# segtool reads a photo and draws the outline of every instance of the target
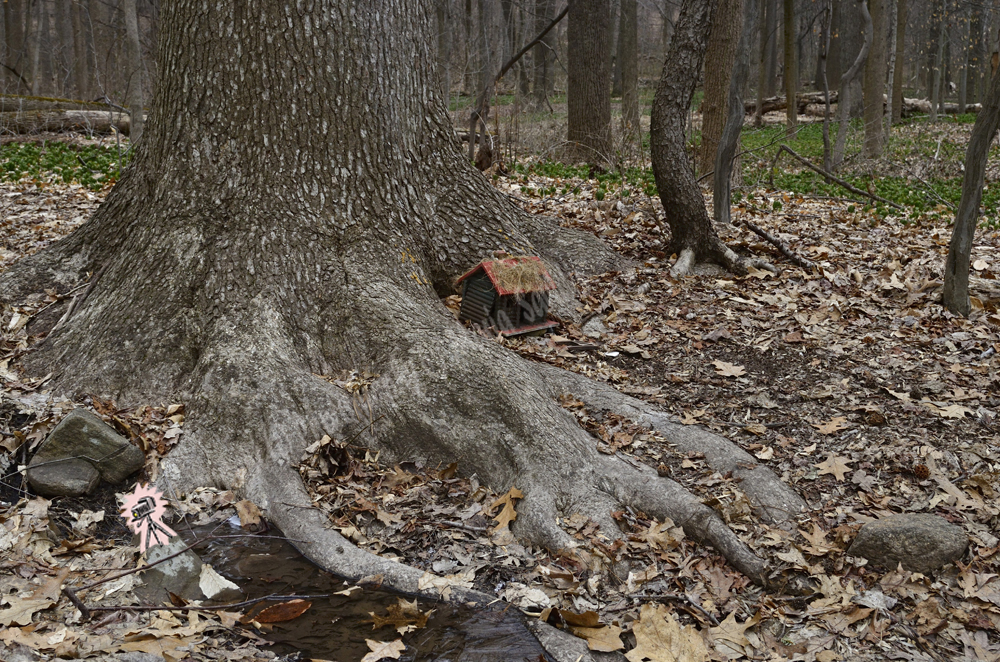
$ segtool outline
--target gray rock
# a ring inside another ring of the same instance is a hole
[[[142,451],[116,432],[99,418],[85,409],[77,408],[64,417],[43,443],[29,464],[28,479],[34,488],[39,479],[35,476],[42,467],[37,465],[51,466],[53,461],[75,458],[89,463],[99,472],[101,479],[112,484],[120,483],[131,474],[143,467],[145,457]],[[66,494],[70,492],[51,492],[47,495]]]
[[[588,337],[597,339],[610,331],[603,321],[600,316],[595,316],[586,323],[580,330]]]
[[[97,469],[84,459],[65,459],[63,460],[54,460],[50,463],[30,468],[27,474],[28,480],[33,490],[38,494],[44,496],[80,496],[92,492],[100,482],[101,476]]]
[[[213,582],[203,583],[204,573],[213,571],[203,563],[198,555],[190,549],[181,554],[141,572],[140,577],[144,585],[135,587],[134,592],[142,601],[151,604],[158,604],[169,599],[168,591],[188,601],[203,601],[208,600],[223,602],[241,599],[242,594],[239,588],[212,586],[212,595],[207,595],[205,591]],[[147,562],[151,564],[177,553],[188,545],[179,538],[172,538],[168,544],[151,546],[145,554]]]
[[[961,558],[968,545],[969,539],[964,529],[932,514],[895,515],[864,524],[847,553],[863,557],[874,563],[893,570],[900,562],[906,570],[924,573],[932,571]]]

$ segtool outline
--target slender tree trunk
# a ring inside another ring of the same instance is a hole
[[[761,27],[758,40],[758,77],[756,93],[756,103],[754,115],[754,126],[758,128],[762,126],[763,105],[765,97],[765,92],[768,85],[767,74],[767,57],[769,41],[773,37],[766,27],[770,19],[768,12],[771,5],[771,0],[757,0],[759,4],[759,14],[761,18]]]
[[[862,46],[853,64],[842,76],[838,93],[838,119],[839,123],[836,141],[834,147],[832,161],[833,168],[837,169],[843,161],[845,154],[847,133],[849,128],[850,110],[850,95],[851,87],[865,62],[872,44],[872,20],[864,0],[856,0],[861,11],[864,25],[863,30],[864,37]]]
[[[737,55],[737,49],[742,30],[744,0],[719,0],[716,9],[705,55],[704,78],[704,96],[701,104],[702,120],[701,144],[699,150],[698,173],[710,173],[714,171],[720,138],[727,119],[727,106],[730,90],[730,81]],[[714,178],[707,178],[710,185]],[[756,0],[745,0],[750,3]]]
[[[553,51],[555,44],[555,35],[550,32],[533,50],[533,94],[535,107],[538,112],[544,110],[548,103],[548,93],[553,75],[552,67],[554,62]],[[535,11],[534,34],[540,34],[555,16],[554,0],[535,0]]]
[[[797,105],[794,101],[798,90],[798,71],[796,58],[797,26],[795,8],[795,0],[783,0],[784,14],[784,84],[786,97],[788,101],[786,108],[786,136],[794,135],[797,125]]]
[[[827,71],[827,61],[830,48],[834,0],[825,0],[826,4],[823,18],[825,27],[824,31],[825,37],[821,44],[819,62],[821,82],[824,95],[824,114],[822,131],[824,148],[823,155],[824,170],[832,173],[832,154],[830,138],[830,128],[831,108],[829,79]]]
[[[121,7],[123,12],[126,31],[126,42],[129,67],[127,75],[127,96],[130,119],[130,141],[135,142],[141,138],[144,124],[144,82],[141,46],[139,38],[138,25],[136,10],[136,0],[121,0]]]
[[[624,16],[622,15],[621,0],[612,0],[611,5],[611,10],[613,33],[611,38],[612,50],[611,56],[612,86],[611,93],[612,97],[622,97],[622,50],[621,31],[623,27]]]
[[[845,0],[837,0],[832,0],[832,7],[830,44],[827,59],[827,79],[838,83],[844,71],[844,58],[842,54],[844,50],[845,36],[842,29]],[[851,0],[846,0],[849,4]]]
[[[892,124],[900,121],[902,115],[903,97],[903,87],[905,68],[905,42],[909,0],[897,0],[895,65],[892,81],[892,94],[893,104],[891,118]]]
[[[765,26],[765,31],[768,36],[766,59],[766,80],[765,97],[774,97],[777,92],[778,70],[778,30],[779,0],[765,0],[768,4]]]
[[[73,48],[74,41],[72,29],[72,0],[54,2],[55,36],[54,61],[55,93],[64,98],[71,95],[74,88],[73,80],[75,71],[73,64],[74,53]]]
[[[591,162],[609,162],[613,156],[611,133],[611,86],[609,61],[610,37],[610,0],[570,0],[568,31],[569,71],[567,94],[568,108],[568,138],[574,157]]]
[[[716,223],[727,224],[731,222],[731,183],[734,170],[739,167],[736,155],[745,114],[742,97],[749,75],[752,46],[754,36],[758,30],[757,2],[753,0],[745,0],[740,19],[741,28],[728,94],[726,123],[720,139],[714,164],[713,209]]]
[[[465,65],[464,71],[463,90],[466,95],[473,95],[477,94],[477,87],[475,84],[476,77],[475,73],[476,69],[475,58],[477,38],[474,31],[473,10],[472,0],[465,0],[463,16]]]
[[[936,122],[940,111],[943,107],[944,100],[945,72],[945,52],[947,28],[947,0],[941,0],[939,16],[937,43],[937,51],[934,61],[932,80],[932,94],[930,99],[931,105],[930,122]]]
[[[450,98],[450,89],[451,85],[450,74],[450,69],[452,34],[450,15],[450,0],[437,0],[435,7],[437,34],[437,69],[438,79],[443,98],[448,102]]]
[[[892,116],[894,111],[893,85],[897,63],[896,56],[896,48],[897,34],[895,30],[898,8],[895,0],[890,0],[887,7],[890,36],[888,46],[888,56],[889,54],[886,100],[886,106],[881,129],[884,133],[884,144],[888,146],[891,139]]]
[[[621,65],[622,91],[622,132],[624,142],[631,154],[637,154],[641,137],[640,108],[638,89],[638,5],[637,0],[621,0],[622,23],[619,38],[620,43],[619,58]]]
[[[428,573],[358,549],[330,528],[326,515],[313,507],[296,469],[306,448],[326,434],[340,441],[364,437],[389,463],[415,459],[427,466],[453,462],[500,493],[516,485],[525,495],[512,533],[533,544],[571,554],[578,543],[558,525],[558,518],[587,512],[611,538],[621,536],[611,513],[628,507],[681,523],[689,539],[715,546],[736,568],[763,585],[770,571],[710,508],[654,469],[598,453],[594,440],[556,400],[570,391],[599,411],[622,411],[691,449],[696,443],[716,470],[730,470],[755,504],[763,495],[768,518],[797,516],[804,503],[750,457],[708,432],[671,424],[666,413],[579,376],[535,364],[459,325],[439,301],[459,276],[498,249],[544,257],[557,286],[551,298],[554,313],[571,320],[578,305],[568,273],[589,274],[622,268],[622,262],[594,237],[521,212],[464,160],[433,75],[433,6],[430,0],[382,0],[377,17],[365,3],[323,1],[290,12],[284,0],[229,4],[176,0],[164,4],[158,81],[147,130],[128,169],[94,216],[72,236],[0,273],[0,293],[5,303],[51,285],[66,293],[94,274],[66,321],[27,356],[27,370],[58,373],[48,386],[60,393],[95,393],[127,405],[181,400],[185,406],[185,434],[158,465],[160,481],[183,493],[205,484],[231,489],[256,503],[312,560],[354,579],[378,575],[390,588],[439,596],[439,589],[423,587]],[[364,398],[371,418],[358,419],[356,396],[323,378],[346,369],[374,375]],[[698,52],[678,63],[689,77],[677,108],[682,116],[702,61]],[[492,600],[452,585],[453,600]],[[778,491],[752,490],[761,475]],[[686,29],[681,44],[699,38]]]
[[[970,52],[974,46],[970,38],[968,22],[963,15],[959,21],[956,29],[959,34],[960,39],[959,43],[963,45],[958,56],[960,61],[958,73],[958,113],[965,114],[968,103],[968,87]]]
[[[865,135],[863,152],[866,159],[876,158],[882,155],[885,142],[885,136],[883,124],[887,73],[887,64],[889,21],[889,0],[869,0],[869,11],[872,23],[872,42],[865,65],[863,94]]]
[[[970,39],[969,68],[972,102],[982,102],[985,98],[988,88],[989,77],[988,72],[988,59],[986,55],[987,36],[985,32],[984,5],[975,3],[970,6],[971,15],[970,20]]]
[[[989,150],[1000,127],[1000,76],[994,76],[988,94],[976,119],[966,153],[962,195],[956,217],[944,273],[943,303],[952,313],[968,316],[971,311],[969,292],[969,274],[971,250],[978,220]]]
[[[11,81],[15,81],[15,86],[12,91],[29,92],[28,81],[30,73],[27,69],[25,22],[25,18],[28,14],[25,6],[28,0],[9,0],[3,3],[3,7],[5,18],[5,30],[7,49],[7,56],[4,62]]]
[[[664,58],[667,53],[674,29],[676,21],[676,6],[674,0],[663,0],[664,5],[661,11],[663,19],[661,25],[661,46]]]

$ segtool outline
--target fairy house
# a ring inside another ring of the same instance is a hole
[[[484,328],[491,328],[501,335],[510,336],[554,327],[557,323],[547,320],[549,298],[548,291],[557,287],[539,257],[529,256],[482,261],[456,281],[461,285],[462,300],[459,315],[460,319],[467,320]]]

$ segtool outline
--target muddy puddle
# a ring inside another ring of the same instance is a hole
[[[309,599],[313,606],[293,621],[273,624],[270,631],[259,633],[274,644],[274,651],[282,655],[301,651],[303,657],[341,662],[358,662],[370,651],[365,639],[388,642],[401,638],[392,625],[373,630],[371,612],[382,616],[401,598],[412,601],[415,597],[366,588],[349,596],[332,594],[352,586],[341,578],[322,571],[302,556],[273,528],[264,536],[239,536],[244,531],[230,522],[218,527],[197,527],[181,534],[188,542],[213,535],[226,538],[209,540],[195,548],[202,559],[243,589],[247,599],[268,595],[329,596]],[[500,610],[476,610],[417,598],[421,612],[434,609],[425,627],[402,635],[406,648],[398,659],[410,661],[513,662],[545,659],[541,646],[525,627],[518,614]],[[276,602],[264,602],[257,606],[254,613]]]

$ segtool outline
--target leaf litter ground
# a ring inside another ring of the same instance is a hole
[[[682,423],[703,425],[737,442],[801,493],[812,508],[788,527],[768,527],[754,516],[751,504],[732,477],[713,473],[698,454],[678,454],[665,438],[620,416],[592,413],[569,392],[561,400],[603,451],[648,464],[691,488],[781,573],[806,573],[815,583],[806,595],[761,592],[724,564],[719,556],[686,540],[678,527],[630,509],[613,513],[622,530],[611,536],[580,512],[560,522],[587,553],[564,558],[515,541],[518,490],[494,495],[455,467],[383,466],[356,441],[318,439],[302,464],[302,474],[334,526],[361,546],[427,570],[426,582],[474,586],[586,638],[595,649],[627,649],[629,659],[816,659],[1000,659],[1000,542],[997,538],[999,315],[994,272],[1000,268],[1000,243],[996,232],[979,231],[973,251],[975,311],[968,320],[951,316],[938,305],[949,227],[931,219],[905,224],[894,218],[877,218],[854,203],[756,189],[734,212],[735,219],[750,218],[819,266],[813,274],[788,265],[771,247],[737,225],[721,231],[724,239],[741,253],[769,257],[782,273],[752,272],[744,279],[721,273],[671,280],[660,206],[656,199],[594,200],[596,181],[497,177],[495,184],[530,212],[557,216],[562,224],[595,233],[635,262],[635,268],[579,281],[584,325],[563,324],[553,335],[501,341],[525,356],[591,376],[673,412]],[[77,623],[65,600],[50,608],[49,581],[58,568],[71,568],[70,587],[134,563],[135,551],[112,533],[88,534],[116,515],[107,494],[103,520],[94,505],[33,499],[6,506],[1,513],[5,617],[27,619],[30,625],[8,628],[0,638],[51,654],[99,655],[121,638],[106,627],[130,628],[142,651],[164,638],[159,654],[175,659],[234,659],[235,653],[267,655],[224,638],[224,618],[182,618],[163,612],[96,627]],[[36,445],[59,416],[76,404],[88,405],[147,451],[146,479],[155,477],[157,461],[182,432],[183,410],[147,407],[125,412],[98,400],[53,403],[45,393],[45,376],[23,375],[15,359],[34,341],[30,319],[60,295],[50,291],[23,306],[3,311],[0,368],[4,396],[2,469],[16,469],[22,442]],[[961,563],[928,577],[869,565],[845,552],[860,525],[891,512],[933,512],[965,528],[973,542]],[[75,186],[4,184],[0,205],[5,225],[0,268],[72,230],[101,198]],[[233,496],[205,490],[175,505],[206,520],[232,504]],[[355,372],[328,378],[356,395],[363,412],[365,385],[378,376]],[[89,600],[133,599],[125,585]],[[531,193],[555,187],[580,191],[546,198]]]

